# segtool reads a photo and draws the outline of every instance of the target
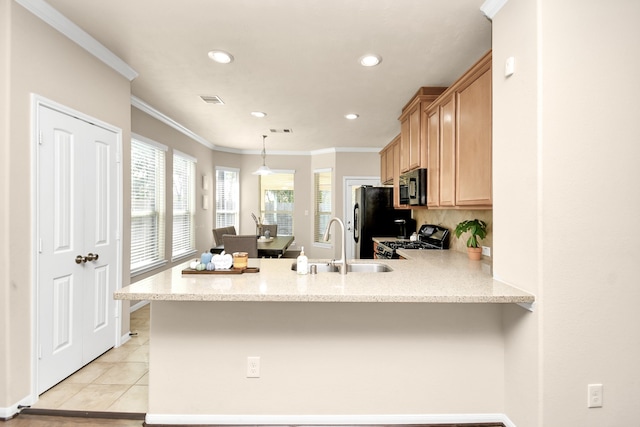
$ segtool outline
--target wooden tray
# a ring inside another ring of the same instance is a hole
[[[210,270],[212,271],[206,270],[197,270],[189,268],[182,270],[182,274],[235,274],[252,273],[256,273],[260,271],[259,267],[248,267],[244,269],[230,269]]]

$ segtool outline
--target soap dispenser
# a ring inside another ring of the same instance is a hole
[[[301,247],[301,251],[299,256],[297,258],[297,264],[296,269],[298,274],[304,274],[302,275],[308,274],[308,259],[306,255],[304,253],[304,247]]]

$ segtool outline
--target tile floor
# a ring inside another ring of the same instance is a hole
[[[131,313],[131,331],[138,334],[131,337],[129,341],[118,348],[112,349],[41,395],[38,402],[32,408],[71,410],[128,412],[137,412],[146,413],[148,406],[148,366],[149,344],[149,326],[150,304]]]

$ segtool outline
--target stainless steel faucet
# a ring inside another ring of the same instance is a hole
[[[329,222],[323,236],[323,241],[329,241],[331,227],[332,223],[336,222],[340,225],[341,233],[341,258],[337,261],[333,261],[333,263],[339,265],[340,273],[341,275],[347,274],[347,263],[345,254],[346,242],[345,226],[342,220],[334,216]]]

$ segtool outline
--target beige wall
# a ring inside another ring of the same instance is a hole
[[[537,71],[537,56],[536,1],[509,1],[493,20],[493,65],[495,71],[493,77],[493,131],[494,245],[493,258],[494,276],[536,295],[538,307],[534,313],[528,313],[519,307],[505,307],[504,314],[505,340],[505,411],[519,427],[541,426],[539,395],[541,388],[539,373],[540,367],[540,306],[543,295],[539,286],[538,256],[541,248],[539,236],[540,219],[539,212],[538,174],[537,93],[536,89]],[[516,57],[517,73],[508,79],[500,72],[508,56]],[[580,388],[580,396],[586,396],[586,388]]]
[[[633,220],[638,217],[640,170],[636,164],[640,156],[637,99],[640,92],[640,61],[636,53],[640,32],[635,19],[640,15],[640,3],[628,1],[596,2],[538,0],[534,2],[511,0],[493,20],[493,48],[494,70],[501,70],[508,55],[516,57],[516,74],[508,79],[494,73],[494,272],[506,281],[537,294],[537,306],[535,314],[517,313],[513,307],[505,310],[506,412],[518,427],[633,425],[640,417],[640,340],[640,315],[634,302],[640,297],[636,268],[640,248],[635,241]],[[587,409],[587,384],[604,383],[604,408]]]
[[[255,415],[334,415],[503,413],[503,359],[501,307],[491,304],[260,303],[173,302],[152,302],[150,378],[149,414],[154,414]],[[248,356],[259,356],[261,360],[260,379],[246,379],[246,361]]]
[[[2,191],[3,263],[0,291],[3,306],[1,326],[2,356],[7,363],[0,364],[0,407],[7,407],[29,396],[31,383],[32,289],[32,263],[33,255],[31,225],[31,151],[30,94],[35,93],[122,129],[124,164],[128,158],[130,119],[130,82],[99,61],[11,0],[1,0],[2,40],[2,87],[3,120],[10,123],[10,127],[2,126],[2,150],[5,150]],[[128,246],[129,227],[127,179],[128,167],[123,167],[124,187],[123,246]],[[129,284],[128,269],[123,268],[123,285]]]
[[[10,248],[10,241],[7,237],[10,233],[10,212],[9,208],[10,192],[10,119],[10,84],[8,67],[10,55],[10,36],[11,28],[10,9],[11,3],[7,1],[0,1],[0,235],[4,236],[0,240],[0,350],[0,391],[0,408],[8,407],[16,402],[10,400],[9,365],[9,352],[4,349],[8,349],[11,341],[10,329],[11,325],[10,312],[10,281],[11,273],[9,260]]]

